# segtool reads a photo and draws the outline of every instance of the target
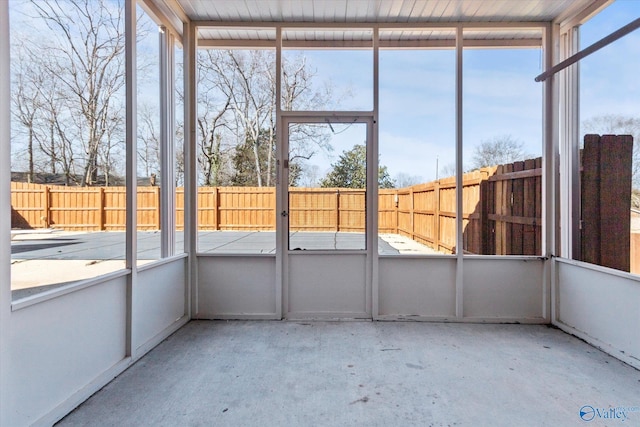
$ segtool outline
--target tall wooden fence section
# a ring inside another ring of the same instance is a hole
[[[582,155],[581,216],[581,243],[580,254],[575,254],[577,258],[591,263],[625,271],[632,271],[637,268],[635,258],[631,257],[633,241],[631,237],[631,204],[633,157],[633,137],[629,135],[601,135],[587,134],[584,138],[584,147]]]
[[[54,227],[74,231],[120,231],[125,230],[125,216],[126,210],[125,187],[76,187],[56,186],[11,182],[12,228],[31,228]],[[146,188],[142,187],[138,192],[138,213],[139,229],[159,229],[159,192],[157,187]]]
[[[539,254],[541,249],[541,159],[536,159],[469,172],[463,176],[463,242],[465,252],[479,254]],[[11,182],[12,228],[52,227],[77,231],[116,231],[125,229],[125,187],[92,187],[86,188],[43,185]],[[453,176],[435,181],[404,188],[379,190],[379,232],[403,235],[445,253],[456,252],[456,181]],[[271,187],[201,187],[198,191],[198,226],[200,230],[244,230],[259,231],[276,229],[275,189]],[[297,231],[321,231],[364,232],[366,192],[362,189],[328,188],[289,188],[290,229]],[[160,226],[160,187],[138,187],[137,204],[138,230],[158,230]],[[181,230],[184,225],[184,190],[178,187],[176,194],[176,227]]]
[[[495,173],[489,177],[485,185],[487,191],[482,193],[483,203],[487,205],[485,210],[487,214],[483,217],[483,235],[489,237],[483,239],[482,246],[477,253],[504,255],[541,255],[542,215],[542,159],[538,158],[497,166]]]

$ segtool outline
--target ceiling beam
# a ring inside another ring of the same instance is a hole
[[[372,49],[372,41],[353,41],[331,40],[326,41],[296,40],[283,41],[283,49]],[[542,38],[527,38],[523,39],[467,39],[463,42],[466,48],[540,48],[542,44]],[[437,39],[435,40],[380,40],[380,49],[455,49],[455,39]],[[275,49],[275,40],[224,40],[198,39],[198,48],[231,49]]]
[[[396,23],[372,22],[353,22],[349,23],[325,22],[290,22],[268,21],[225,21],[202,20],[193,22],[198,27],[203,27],[224,28],[265,29],[282,28],[283,30],[290,29],[302,29],[310,31],[323,30],[357,30],[378,28],[380,31],[389,30],[413,30],[436,29],[455,29],[461,26],[465,29],[502,29],[506,28],[527,29],[543,29],[548,24],[545,22],[517,22],[497,21],[475,22],[418,22]]]

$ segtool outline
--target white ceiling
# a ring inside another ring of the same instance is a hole
[[[326,22],[339,23],[362,22],[405,23],[418,22],[466,22],[489,21],[501,22],[508,21],[550,21],[558,17],[585,8],[595,0],[160,0],[174,7],[179,6],[187,17],[194,20],[236,21],[253,22],[267,21],[272,22]]]
[[[292,23],[298,30],[283,38],[283,42],[310,41],[344,40],[345,34],[333,37],[321,32],[311,30],[303,31],[301,27],[315,27],[319,24],[389,24],[394,27],[422,24],[471,23],[540,22],[561,21],[591,7],[595,9],[607,0],[144,0],[155,4],[161,10],[172,17],[176,27],[181,30],[180,20],[209,21],[207,27],[200,27],[198,36],[200,40],[209,40],[215,46],[216,41],[245,40],[259,41],[266,45],[275,39],[275,31],[271,29],[254,29],[246,31],[220,27],[227,23],[231,26],[246,23],[247,27],[264,27],[270,24]],[[396,28],[403,31],[402,35],[397,31],[387,36],[389,41],[434,40],[450,39],[451,35],[444,32]],[[469,34],[470,39],[524,40],[526,44],[541,37],[540,31],[533,33],[525,28],[509,33],[483,33]],[[347,38],[358,41],[358,34],[351,33]],[[381,42],[385,39],[381,32]]]

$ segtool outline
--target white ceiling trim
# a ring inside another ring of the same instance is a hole
[[[282,41],[282,49],[305,49],[309,50],[316,49],[371,49],[374,44],[370,41]],[[467,48],[540,48],[542,44],[542,38],[526,38],[522,39],[468,39],[464,40],[463,46]],[[400,50],[421,49],[453,49],[456,45],[455,39],[441,39],[437,40],[380,40],[379,45],[380,49],[396,49]],[[251,48],[256,49],[275,49],[277,43],[272,40],[222,40],[200,39],[198,43],[198,48],[231,49]]]

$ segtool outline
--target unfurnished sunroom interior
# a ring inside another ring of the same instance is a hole
[[[591,420],[612,423],[640,419],[640,155],[640,107],[637,78],[640,8],[631,1],[583,0],[302,0],[298,1],[100,0],[36,1],[14,0],[0,4],[0,133],[0,197],[9,214],[0,219],[0,425],[191,425],[209,424],[380,425],[572,425]]]

